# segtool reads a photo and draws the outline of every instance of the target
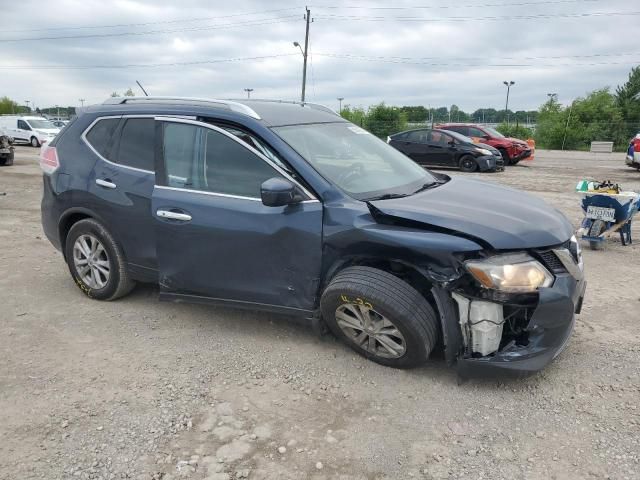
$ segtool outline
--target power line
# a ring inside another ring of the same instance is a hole
[[[175,33],[194,31],[201,31],[230,28],[240,26],[253,26],[274,24],[278,23],[296,21],[299,19],[299,15],[288,15],[290,16],[277,17],[269,19],[253,20],[242,22],[196,27],[173,29],[167,29],[138,32],[122,32],[75,35],[40,37],[18,38],[0,39],[0,43],[34,41],[72,39],[95,38],[134,36]]]
[[[521,6],[551,5],[556,4],[568,4],[594,2],[598,2],[601,0],[547,0],[535,2],[525,1],[510,3],[497,3],[456,5],[425,5],[403,6],[393,6],[389,7],[383,6],[376,6],[360,5],[356,6],[342,5],[312,5],[315,9],[347,9],[370,10],[400,10],[423,9],[448,9],[496,7]]]
[[[287,53],[285,54],[278,54],[248,57],[237,57],[233,58],[209,60],[185,62],[158,63],[152,64],[133,64],[111,65],[36,65],[32,66],[12,65],[0,65],[0,70],[68,70],[103,69],[148,68],[171,66],[187,66],[234,62],[260,60],[292,56],[298,53]]]
[[[391,17],[387,16],[362,16],[352,15],[322,14],[317,16],[318,19],[333,20],[366,21],[378,22],[384,21],[423,22],[455,22],[478,21],[517,20],[527,20],[544,19],[567,18],[605,17],[610,16],[633,16],[640,15],[640,12],[587,12],[583,13],[563,13],[543,14],[521,15],[470,17],[442,17],[438,18],[428,17],[400,16]]]
[[[123,28],[145,26],[154,25],[169,24],[184,23],[198,21],[205,21],[216,20],[235,17],[245,16],[260,15],[268,13],[272,13],[298,9],[298,7],[289,7],[287,8],[275,9],[226,15],[211,17],[197,17],[182,19],[151,22],[122,24],[100,25],[77,26],[57,27],[53,27],[37,29],[29,29],[3,30],[3,33],[7,33],[49,31],[90,29]],[[597,0],[588,0],[592,2]]]
[[[342,53],[327,52],[316,54],[328,57],[344,58],[358,60],[360,59],[365,60],[379,61],[387,60],[402,61],[445,60],[468,61],[484,61],[488,59],[515,60],[539,60],[592,58],[609,57],[640,56],[640,52],[610,53],[604,53],[580,55],[563,55],[541,56],[518,56],[512,57],[484,56],[481,60],[477,57],[413,57],[391,56],[378,56],[358,55]]]
[[[589,66],[612,65],[629,65],[629,61],[611,62],[573,63],[501,63],[455,63],[443,62],[439,63],[423,61],[419,59],[389,59],[370,57],[361,57],[349,55],[325,53],[315,53],[316,56],[327,57],[346,60],[354,60],[359,61],[414,65],[419,65],[437,67],[461,67],[502,68],[543,67],[574,67]]]

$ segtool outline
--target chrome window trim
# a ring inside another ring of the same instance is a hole
[[[97,117],[82,133],[81,138],[86,145],[90,148],[90,150],[102,160],[107,163],[114,166],[131,170],[155,175],[155,171],[146,170],[117,163],[110,160],[101,155],[91,144],[86,137],[87,134],[99,121],[109,119],[136,118],[151,118],[155,119],[158,115],[132,114],[128,115],[110,115]]]
[[[262,199],[257,197],[250,197],[219,193],[200,190],[189,189],[185,188],[165,186],[159,185],[155,185],[155,188],[159,189],[176,191],[192,193],[236,199],[254,201],[258,202],[262,202]],[[310,199],[308,200],[304,200],[297,203],[321,203],[316,199]]]
[[[165,116],[155,116],[156,121],[160,121],[178,123],[188,124],[205,128],[215,131],[222,134],[231,139],[258,157],[265,162],[277,172],[298,187],[309,199],[300,203],[304,203],[307,201],[318,201],[318,199],[296,180],[291,175],[269,159],[263,154],[236,136],[220,127],[204,122],[177,117]],[[226,194],[219,194],[236,198],[244,198],[255,199],[255,197],[245,197]],[[187,191],[200,191],[194,190],[184,189]]]

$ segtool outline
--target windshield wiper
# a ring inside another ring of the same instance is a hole
[[[423,184],[422,186],[413,192],[412,191],[412,195],[431,188],[434,188],[447,182],[443,181],[439,181],[435,180],[435,181]]]
[[[401,198],[411,195],[409,194],[391,193],[387,193],[382,195],[365,199],[363,200],[366,201],[386,200],[391,199]]]

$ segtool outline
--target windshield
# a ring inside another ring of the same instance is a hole
[[[452,131],[444,129],[443,131],[459,141],[469,143],[474,143],[472,139],[468,137],[457,132]]]
[[[425,186],[437,183],[434,177],[410,159],[360,127],[345,122],[340,123],[298,125],[273,128],[275,132],[314,167],[322,175],[357,200],[372,200],[377,198],[410,195]]]
[[[490,133],[493,137],[500,138],[505,138],[505,136],[493,128],[489,127],[484,127],[485,130]]]
[[[43,120],[35,119],[36,120],[30,119],[28,122],[32,128],[39,129],[53,129],[57,128],[53,123],[47,120],[41,119]]]

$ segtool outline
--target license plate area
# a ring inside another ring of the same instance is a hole
[[[587,217],[591,219],[597,220],[601,220],[609,222],[615,222],[615,209],[611,208],[600,207],[594,206],[588,206],[587,211]]]

